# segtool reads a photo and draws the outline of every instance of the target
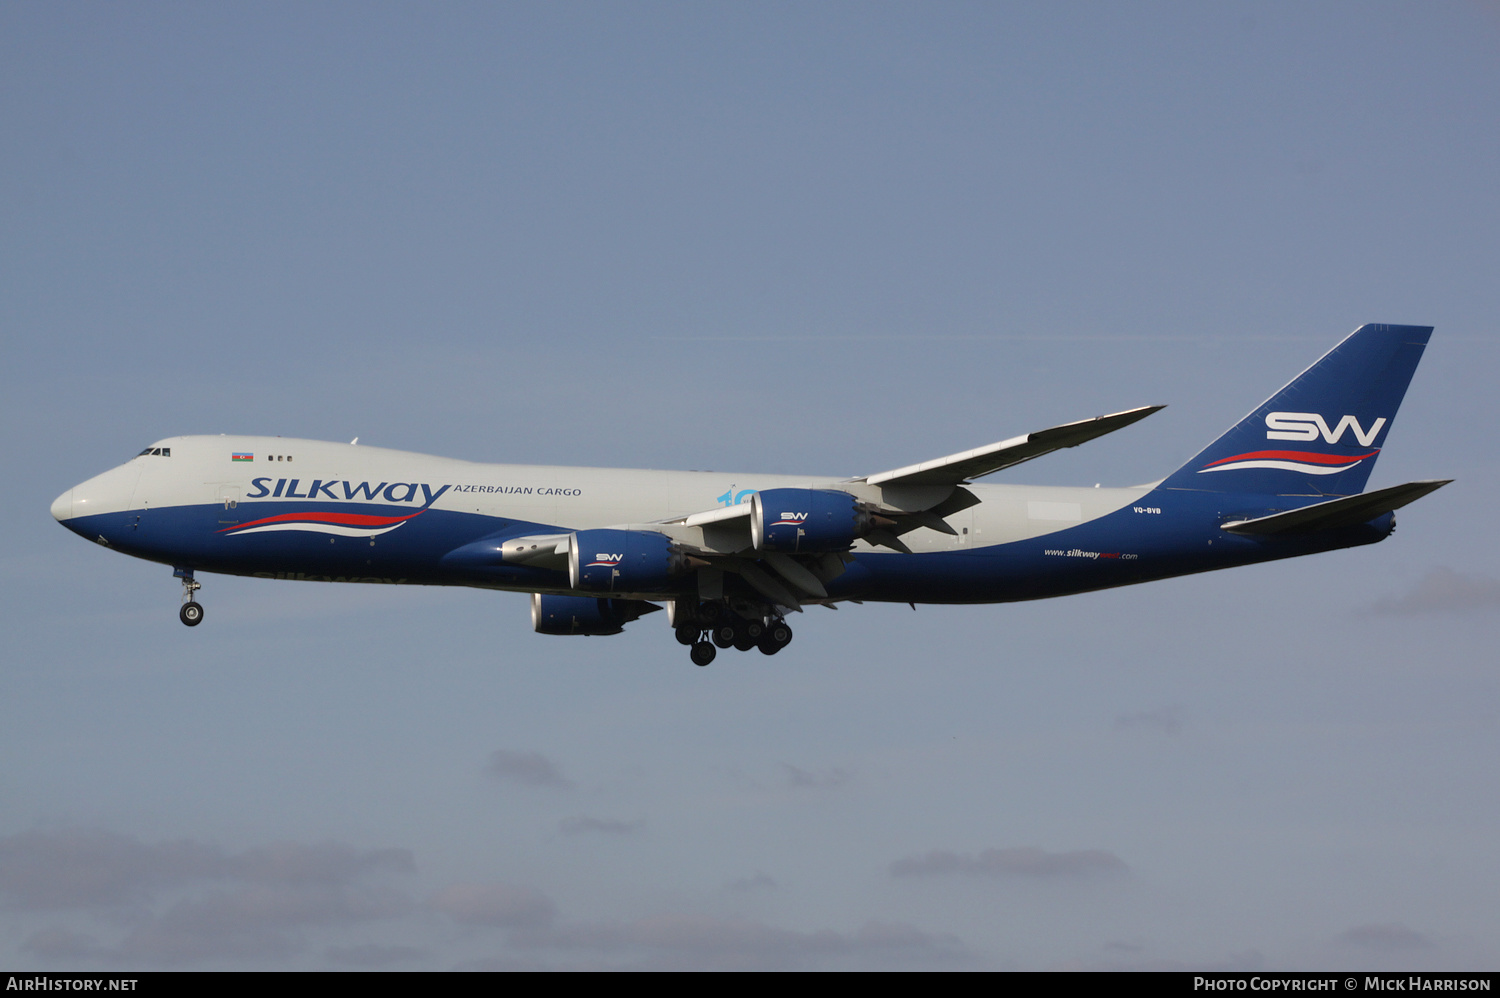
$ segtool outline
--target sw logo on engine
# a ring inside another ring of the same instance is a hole
[[[1338,443],[1347,428],[1352,431],[1360,446],[1369,447],[1387,421],[1385,417],[1378,417],[1368,430],[1364,429],[1354,415],[1344,414],[1331,431],[1322,414],[1293,412],[1271,412],[1266,415],[1267,439],[1280,440],[1312,441],[1321,438],[1329,444]]]

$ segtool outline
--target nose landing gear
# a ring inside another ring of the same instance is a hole
[[[194,577],[193,568],[175,568],[173,576],[182,579],[183,592],[182,597],[183,602],[179,614],[179,618],[184,625],[191,627],[196,626],[203,621],[204,609],[194,598],[196,591],[201,588],[201,584],[196,581]]]

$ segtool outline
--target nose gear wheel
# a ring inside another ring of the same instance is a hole
[[[202,622],[204,615],[204,608],[194,598],[196,591],[201,589],[201,584],[196,581],[191,568],[175,568],[174,575],[182,580],[183,591],[182,596],[183,602],[179,612],[179,618],[184,625],[193,627]]]

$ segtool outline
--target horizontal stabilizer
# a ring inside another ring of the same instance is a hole
[[[1364,523],[1416,500],[1447,484],[1453,480],[1425,480],[1412,482],[1368,493],[1340,498],[1293,510],[1253,519],[1230,522],[1222,525],[1222,530],[1243,535],[1263,535],[1331,529]]]
[[[1063,448],[1075,446],[1124,427],[1160,410],[1163,406],[1146,406],[1053,427],[971,450],[866,477],[862,480],[871,485],[959,485],[971,479],[992,473]]]

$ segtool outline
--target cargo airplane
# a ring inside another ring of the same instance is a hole
[[[360,445],[253,436],[181,436],[154,443],[132,459],[61,494],[50,511],[66,528],[109,549],[172,567],[183,586],[180,620],[193,627],[203,620],[197,571],[290,580],[468,586],[530,593],[533,627],[544,634],[607,635],[664,606],[676,636],[700,667],[728,647],[774,654],[792,640],[787,613],[842,602],[996,603],[1066,595],[1377,542],[1393,532],[1393,511],[1448,483],[1431,479],[1363,492],[1432,329],[1419,326],[1368,324],[1359,329],[1179,469],[1158,482],[1123,489],[974,484],[981,477],[1120,429],[1162,408],[1148,406],[1048,428],[963,452],[854,478],[625,470],[475,463]]]

